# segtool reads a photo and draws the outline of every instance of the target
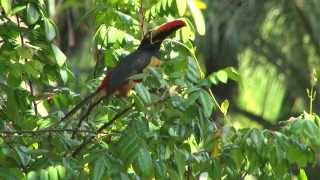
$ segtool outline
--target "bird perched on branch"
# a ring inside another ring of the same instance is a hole
[[[177,30],[187,25],[183,20],[178,19],[163,24],[151,31],[145,34],[137,50],[136,50],[127,56],[123,58],[117,66],[113,69],[108,71],[105,76],[101,83],[98,87],[97,90],[88,96],[77,105],[68,113],[62,118],[60,122],[63,121],[72,115],[85,104],[88,100],[93,100],[86,113],[82,117],[86,117],[95,106],[104,98],[116,93],[120,96],[126,96],[135,83],[130,77],[136,74],[143,72],[143,70],[151,64],[157,64],[157,62],[153,61],[153,57],[158,57],[160,47],[164,39]],[[81,124],[81,119],[85,118],[81,118],[80,121]]]

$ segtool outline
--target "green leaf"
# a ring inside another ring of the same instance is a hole
[[[134,164],[135,164],[134,169],[139,175],[143,177],[142,179],[151,179],[154,175],[154,169],[152,161],[152,158],[149,152],[149,151],[144,148],[141,148],[138,155],[136,160]]]
[[[47,41],[51,42],[56,36],[56,31],[53,23],[50,19],[46,18],[44,18],[45,35]]]
[[[228,100],[224,100],[221,105],[221,110],[224,115],[226,115],[229,107],[229,101]]]
[[[151,97],[149,92],[147,88],[140,83],[135,85],[135,90],[137,93],[143,100],[145,104],[150,104],[151,102]]]
[[[30,2],[27,6],[27,22],[30,26],[31,25],[37,22],[40,16],[40,15],[36,7],[31,3]]]
[[[64,64],[66,60],[66,56],[65,55],[56,45],[52,44],[51,43],[51,48],[54,55],[56,61],[58,65],[58,66],[62,67]]]
[[[58,180],[59,178],[58,177],[58,173],[57,169],[53,166],[50,166],[48,169],[49,179],[52,180]]]
[[[181,149],[177,149],[174,154],[174,157],[176,165],[177,165],[180,176],[181,177],[183,177],[185,172],[186,160],[185,154],[184,153]]]
[[[305,169],[300,169],[299,171],[298,180],[308,180],[308,178],[304,170]]]
[[[18,119],[20,118],[19,113],[18,101],[17,100],[15,91],[11,88],[8,88],[6,89],[7,93],[7,98],[8,98],[7,102],[7,106],[8,110],[7,111],[9,119],[10,120],[14,122]]]
[[[117,61],[114,55],[113,54],[114,51],[110,49],[108,49],[104,51],[104,61],[106,65],[107,66],[113,68],[117,65]]]
[[[98,180],[102,179],[103,175],[105,171],[105,162],[104,158],[98,158],[100,159],[96,160],[95,166],[94,166],[92,179],[94,180]]]
[[[66,175],[66,168],[60,165],[59,165],[57,166],[56,167],[56,168],[58,172],[60,179],[65,179]]]
[[[8,84],[11,86],[15,87],[19,87],[22,81],[20,72],[15,70],[13,70],[9,72],[8,77]]]
[[[11,14],[11,15],[15,15],[15,14],[20,12],[24,10],[25,8],[26,10],[26,5],[20,5],[16,6],[12,9]]]
[[[202,13],[199,8],[195,5],[194,0],[188,0],[188,5],[190,10],[196,26],[197,31],[200,35],[204,35],[205,34],[205,30],[206,30],[204,17]]]
[[[28,152],[28,151],[27,147],[23,146],[19,146],[15,148],[18,155],[23,166],[26,166],[24,167],[28,166],[31,160],[31,156]]]
[[[221,70],[219,71],[218,71],[216,75],[219,81],[224,82],[222,83],[227,83],[228,77],[228,75],[226,71],[222,70]]]
[[[235,81],[239,82],[241,80],[239,72],[233,67],[228,67],[223,70],[226,71],[228,75],[228,79],[229,78]]]
[[[35,171],[31,171],[27,174],[27,178],[25,179],[30,180],[38,180],[38,175]]]
[[[156,161],[155,164],[155,179],[159,179],[162,180],[166,179],[167,169],[166,164],[162,161]]]
[[[32,52],[28,47],[24,46],[20,46],[16,49],[18,54],[18,55],[25,59],[31,59],[32,57]]]
[[[208,92],[207,92],[203,90],[201,90],[200,93],[200,103],[202,104],[205,117],[208,118],[211,116],[214,106],[214,104],[211,97]]]
[[[11,13],[12,4],[12,0],[1,0],[1,5],[4,10],[6,14],[10,15]]]
[[[176,0],[177,9],[178,9],[179,16],[183,16],[185,14],[187,6],[187,0]]]
[[[64,69],[60,69],[60,75],[62,80],[64,84],[67,83],[68,79],[68,72]]]
[[[49,178],[48,171],[47,171],[43,169],[41,169],[39,173],[40,179],[41,180],[49,180]]]

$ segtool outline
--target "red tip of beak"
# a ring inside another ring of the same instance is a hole
[[[174,28],[180,28],[184,26],[186,26],[186,24],[183,20],[179,19],[175,20],[174,20],[163,24],[159,26],[156,30],[159,31],[168,31]]]

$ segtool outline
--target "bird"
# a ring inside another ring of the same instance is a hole
[[[88,101],[93,100],[85,114],[81,117],[78,125],[80,125],[83,119],[88,116],[91,110],[103,99],[115,93],[119,96],[127,96],[128,93],[137,81],[129,78],[134,75],[143,72],[150,64],[157,65],[159,64],[159,59],[154,57],[159,57],[159,52],[162,42],[170,35],[186,25],[185,21],[181,19],[177,19],[165,23],[150,31],[145,34],[142,39],[140,44],[137,49],[128,55],[121,59],[118,65],[114,68],[106,72],[105,76],[96,90],[85,98],[67,113],[60,121],[61,122],[67,119],[77,112]]]

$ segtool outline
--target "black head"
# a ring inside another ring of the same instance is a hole
[[[186,24],[183,20],[177,19],[179,20],[174,20],[163,24],[158,27],[154,30],[150,31],[146,34],[145,35],[139,47],[139,48],[143,48],[153,50],[159,50],[162,42],[165,39],[171,34],[177,30],[187,25]]]

